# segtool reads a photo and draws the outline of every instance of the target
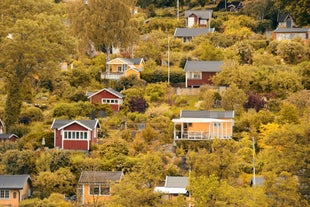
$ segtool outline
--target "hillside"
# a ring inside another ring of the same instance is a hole
[[[31,175],[32,194],[29,198],[20,202],[19,206],[86,206],[132,207],[209,206],[309,206],[309,174],[310,66],[309,15],[306,10],[308,1],[299,0],[296,4],[278,0],[244,0],[241,6],[228,1],[224,5],[218,1],[164,1],[140,0],[86,1],[16,0],[12,1],[4,0],[0,10],[2,21],[0,28],[0,175]],[[118,172],[122,176],[120,181],[113,177],[104,184],[94,184],[84,189],[85,184],[81,184],[80,174],[94,171]],[[171,193],[168,200],[163,192],[154,192],[155,187],[164,187],[167,176],[189,178],[185,193]],[[296,39],[282,33],[274,34],[276,29],[289,21],[299,31]],[[2,189],[0,183],[0,206],[5,204],[3,200],[14,197],[13,191]],[[207,12],[197,22],[197,11]],[[226,115],[222,117],[208,117],[204,114]],[[185,34],[176,35],[178,29],[185,29]],[[281,23],[278,15],[284,15],[287,19]],[[189,134],[190,127],[200,130]],[[206,68],[197,71],[192,68],[197,66]],[[18,137],[9,141],[6,135]],[[207,124],[208,135],[203,134]],[[87,191],[90,198],[83,197]],[[192,31],[205,31],[198,34]]]

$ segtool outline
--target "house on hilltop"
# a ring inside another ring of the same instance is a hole
[[[292,28],[296,27],[296,26],[293,20],[292,16],[287,13],[279,13],[277,17],[278,26],[276,27],[281,28]]]
[[[32,183],[31,179],[29,175],[0,175],[0,206],[3,206],[18,207],[21,201],[30,197],[32,192],[31,190],[32,188]]]
[[[187,61],[184,67],[185,75],[185,87],[191,87],[196,88],[206,84],[212,85],[213,84],[211,78],[217,73],[221,71],[221,66],[223,65],[223,61]]]
[[[131,75],[135,75],[139,80],[140,78],[140,73],[143,69],[145,63],[143,59],[144,58],[116,58],[111,60],[106,63],[107,67],[107,71],[101,74],[101,78],[104,79],[114,80],[118,80],[122,77],[127,77]]]
[[[81,175],[78,182],[78,194],[79,200],[82,205],[85,205],[94,204],[95,200],[97,202],[109,200],[111,197],[111,192],[113,192],[113,185],[120,182],[123,176],[123,172],[121,171],[82,171]]]
[[[208,23],[209,24],[211,17],[212,19],[213,11],[211,10],[186,10],[185,13],[186,23],[186,27],[190,28],[191,27],[197,26],[198,27],[207,27]]]
[[[96,92],[87,92],[87,96],[90,101],[90,103],[95,104],[109,104],[113,111],[119,111],[125,97],[124,95],[123,95],[119,92],[111,88],[105,88]]]
[[[54,120],[51,127],[54,131],[54,147],[67,150],[76,150],[89,151],[92,143],[98,143],[98,128],[100,128],[99,120],[94,120]]]
[[[199,111],[187,110],[181,110],[180,114],[180,118],[176,119],[171,119],[174,124],[174,141],[181,140],[200,140],[221,139],[231,139],[233,134],[234,116],[234,111],[203,111],[197,110]]]

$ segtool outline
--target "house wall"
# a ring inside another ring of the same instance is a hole
[[[95,200],[95,202],[106,201],[111,199],[111,196],[109,195],[100,195],[98,196],[90,195],[90,188],[88,184],[84,184],[83,187],[83,196],[82,194],[83,198],[84,204],[93,204],[94,202]]]
[[[62,133],[61,135],[62,130],[56,130],[56,143],[55,147],[57,147],[70,150],[89,150],[90,144],[92,143],[96,143],[98,142],[97,135],[95,138],[93,131],[90,131],[90,140],[63,140],[63,147],[62,144]],[[75,123],[71,125],[70,125],[63,129],[63,130],[80,131],[88,131],[88,129],[86,129],[83,127]]]
[[[140,79],[140,73],[134,70],[130,69],[128,71],[127,69],[125,76],[127,77],[131,75],[133,75],[137,76],[138,79]]]
[[[63,145],[64,144],[63,148],[65,149],[72,150],[89,150],[88,145],[89,141],[87,140],[64,140],[64,141]]]
[[[97,103],[98,104],[102,104],[102,98],[106,98],[117,99],[120,101],[118,102],[122,102],[122,99],[112,94],[107,91],[105,91],[105,90],[91,97],[90,98],[90,102],[93,104]],[[119,111],[119,108],[121,104],[109,104],[113,111]]]
[[[208,84],[212,85],[213,83],[211,79],[216,73],[217,72],[202,72],[202,79],[187,79],[187,87],[198,86],[205,85],[203,84]]]
[[[28,196],[28,191],[30,188],[30,186],[29,182],[27,182],[24,187],[23,189],[19,190],[10,190],[10,198],[8,199],[0,199],[0,206],[4,206],[17,207],[19,206],[19,202],[22,200],[26,199],[30,196]],[[14,193],[16,193],[16,198],[13,197]]]
[[[305,39],[309,39],[309,35],[308,37],[307,33],[273,33],[273,39],[278,40],[292,39],[297,38]]]
[[[191,126],[188,126],[188,132],[203,132],[208,133],[212,136],[211,137],[216,134],[218,136],[222,136],[226,135],[228,136],[232,136],[233,130],[232,131],[233,123],[229,122],[224,122],[219,124],[221,124],[221,127],[214,127],[214,123],[192,123]]]

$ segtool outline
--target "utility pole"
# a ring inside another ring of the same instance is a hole
[[[252,136],[252,149],[253,153],[252,151],[253,166],[253,186],[257,185],[256,184],[256,180],[255,167],[255,149],[254,136]]]
[[[177,21],[179,21],[179,0],[177,0]]]
[[[167,63],[168,67],[168,85],[170,85],[170,38],[168,34],[168,65]]]

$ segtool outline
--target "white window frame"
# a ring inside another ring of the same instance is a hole
[[[10,199],[10,190],[0,190],[0,199]]]
[[[102,104],[119,104],[119,100],[117,99],[103,98],[102,99]]]
[[[202,73],[200,72],[190,72],[190,78],[193,79],[202,79]]]
[[[199,22],[200,25],[207,25],[207,21],[208,23],[207,19],[200,19]]]
[[[106,185],[89,185],[89,195],[94,196],[92,195],[103,196],[110,196],[111,194],[110,189],[111,191],[110,186]],[[98,194],[96,194],[92,193],[92,188],[96,188],[94,187],[98,188]],[[102,192],[103,189],[108,189],[108,194],[102,194],[103,190]]]
[[[72,130],[64,130],[63,133],[63,139],[66,140],[89,140],[89,131]]]

